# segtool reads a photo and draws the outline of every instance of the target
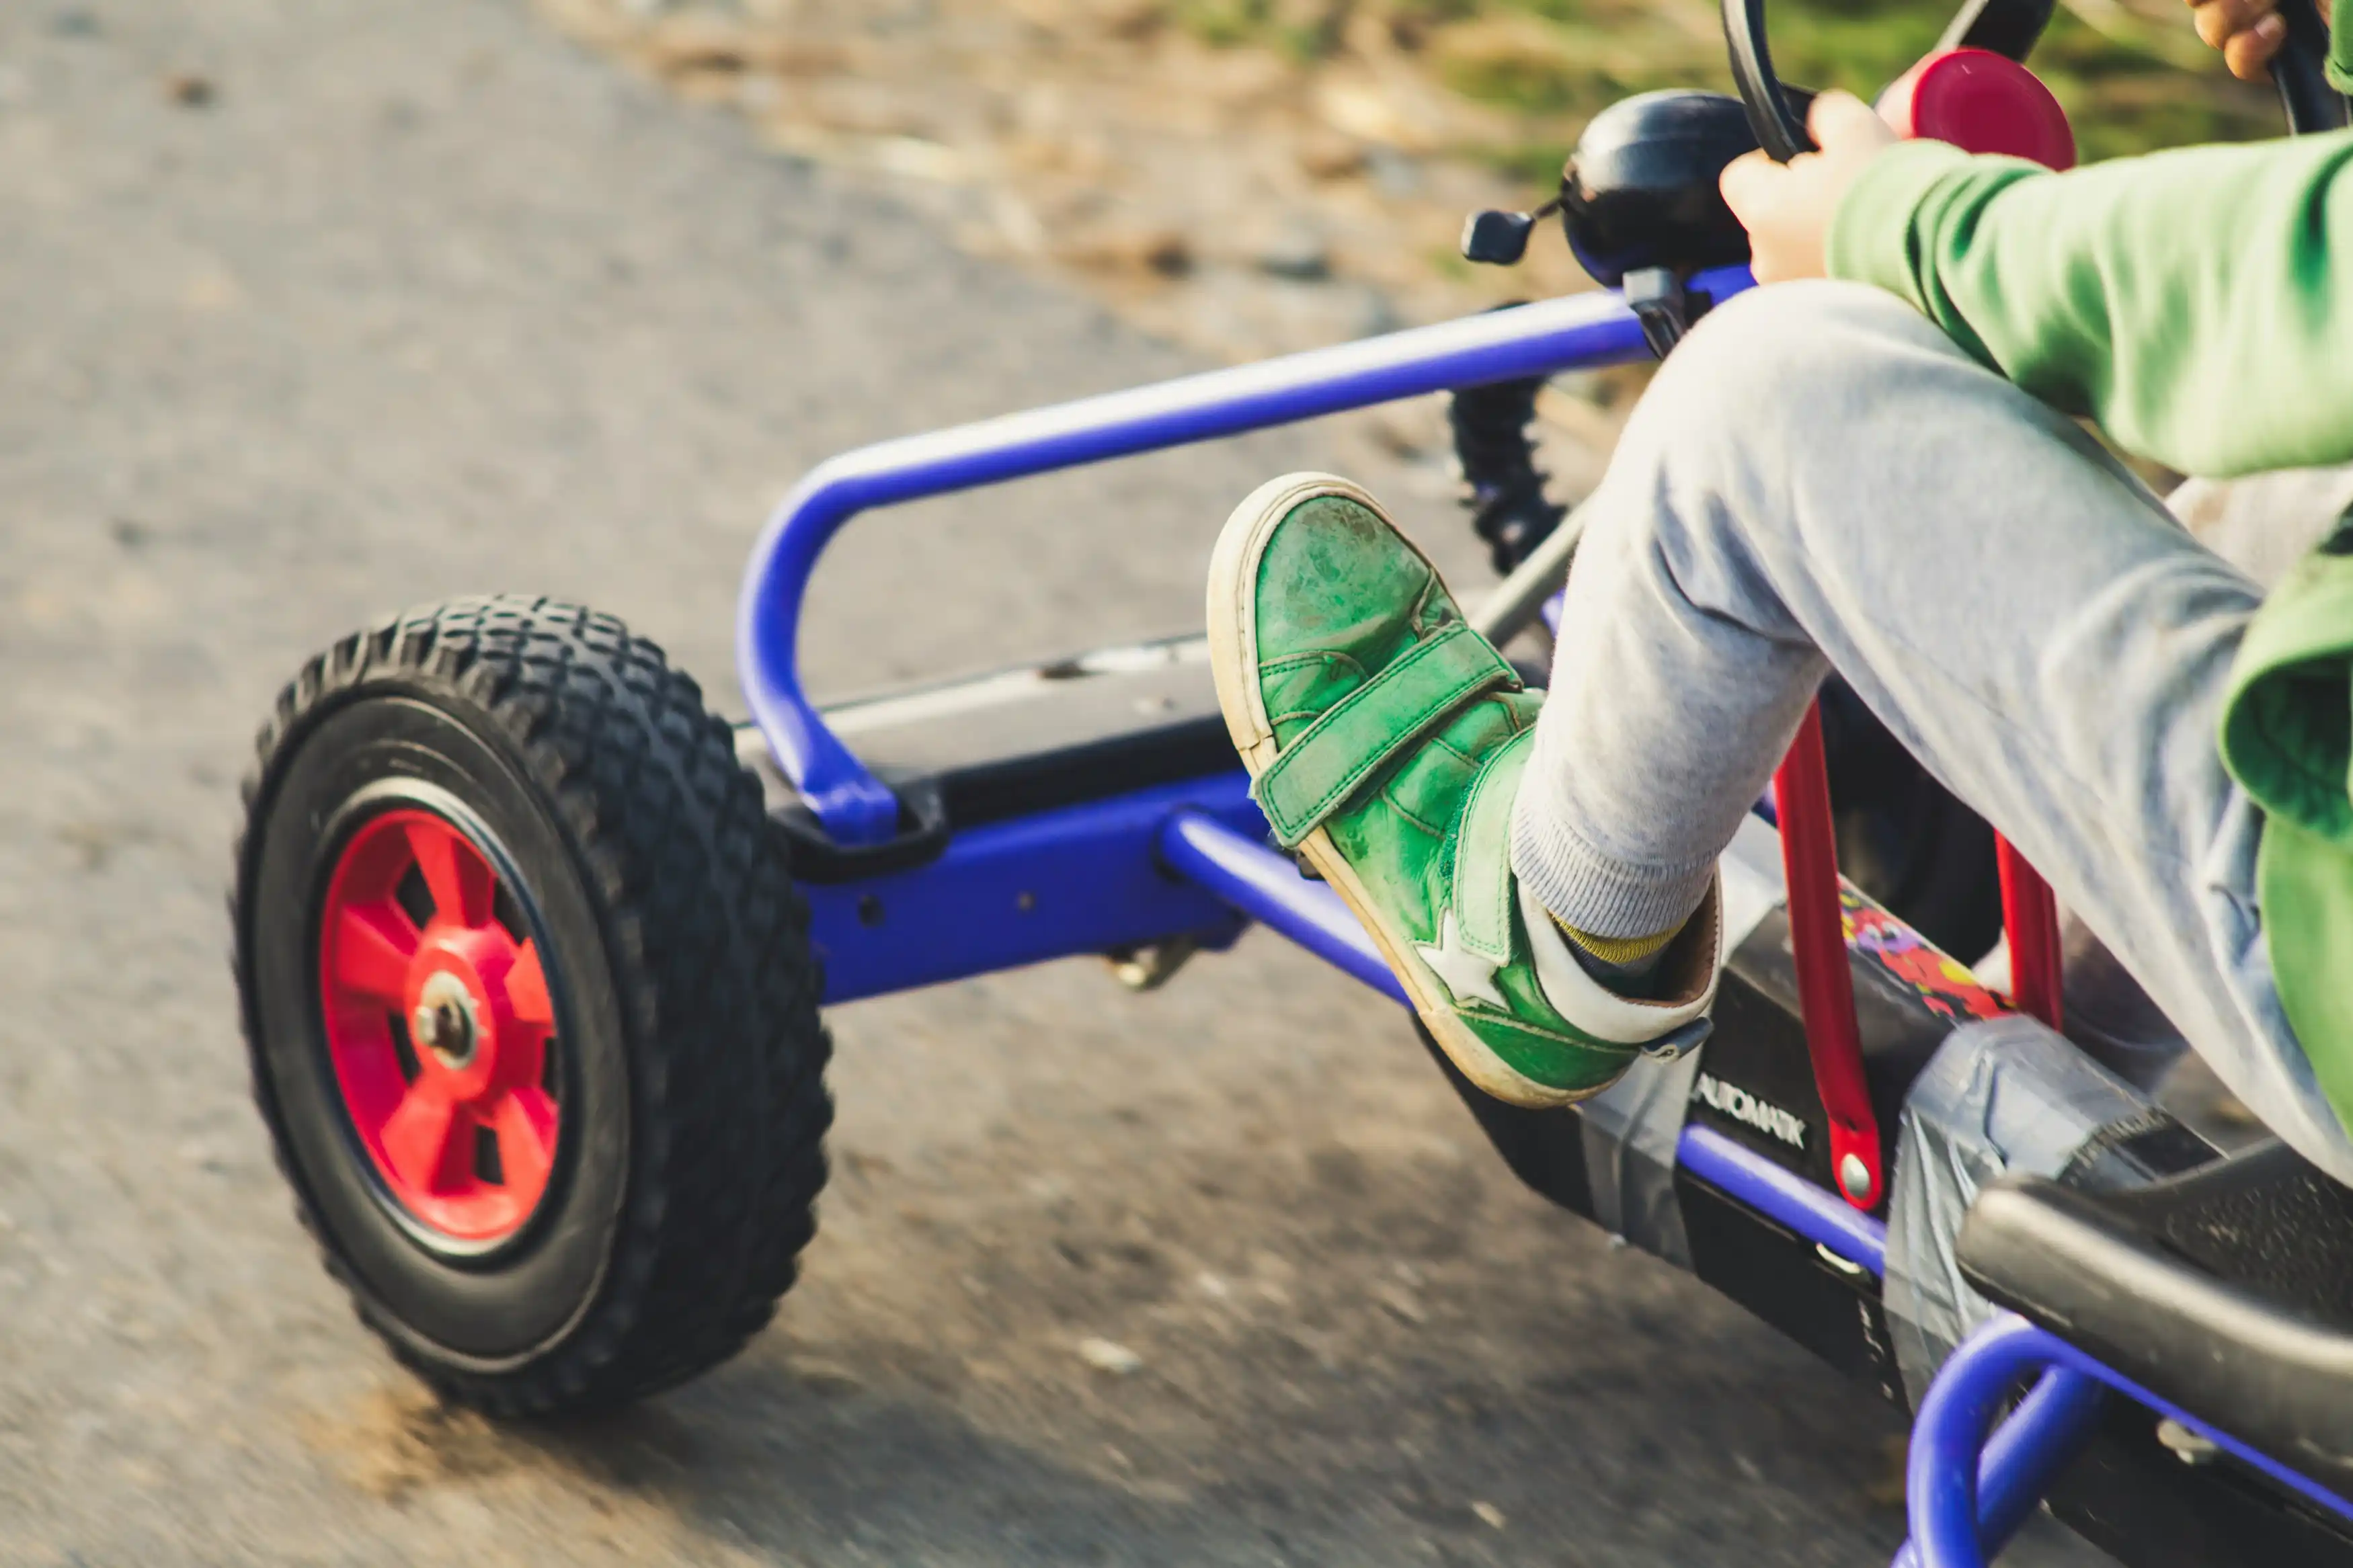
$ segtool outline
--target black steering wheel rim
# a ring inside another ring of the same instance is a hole
[[[2272,63],[2272,71],[2291,134],[2307,134],[2345,128],[2353,118],[2353,106],[2329,84],[2324,68],[2330,44],[2328,25],[2322,20],[2313,0],[2279,0],[2278,12],[2287,27],[2287,35]]]
[[[1767,34],[1765,0],[1721,0],[1721,16],[1732,72],[1752,130],[1761,146],[1775,161],[1785,163],[1816,148],[1801,113],[1773,68]],[[2278,0],[2277,8],[2289,31],[2271,67],[2291,133],[2303,134],[2344,128],[2348,122],[2348,102],[2327,83],[2324,68],[2329,34],[2312,0]],[[2022,62],[2052,16],[2054,0],[1968,0],[1948,27],[1937,47],[1980,47]]]
[[[1817,150],[1801,115],[1790,105],[1771,59],[1767,39],[1764,0],[1722,0],[1722,20],[1732,71],[1752,130],[1764,151],[1777,162],[1787,163],[1801,153]]]

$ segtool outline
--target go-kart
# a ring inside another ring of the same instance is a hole
[[[303,1218],[367,1324],[441,1394],[497,1414],[556,1415],[640,1398],[721,1363],[769,1321],[811,1234],[829,1119],[822,1007],[1072,954],[1111,954],[1126,983],[1146,988],[1259,922],[1402,1001],[1371,941],[1330,891],[1271,847],[1218,712],[1200,638],[1155,641],[820,709],[803,691],[796,658],[801,605],[821,550],[864,510],[1420,395],[1449,394],[1474,521],[1509,574],[1478,615],[1498,644],[1541,626],[1573,557],[1576,521],[1546,499],[1525,432],[1535,388],[1552,374],[1663,355],[1704,310],[1748,286],[1746,237],[1715,191],[1724,163],[1757,144],[1785,161],[1808,146],[1799,95],[1775,77],[1760,0],[1724,0],[1737,95],[1644,94],[1596,118],[1545,209],[1475,216],[1463,244],[1472,260],[1514,261],[1550,210],[1604,289],[879,445],[826,461],[785,501],[759,542],[740,597],[737,647],[752,724],[711,717],[694,683],[612,618],[547,601],[487,597],[409,611],[346,638],[305,666],[262,729],[235,872],[235,965],[258,1099]],[[1833,740],[1811,719],[1724,864],[1730,958],[1707,1041],[1573,1109],[1534,1112],[1485,1099],[1431,1051],[1509,1168],[1538,1193],[1690,1271],[1912,1415],[1907,1559],[1937,1568],[1984,1563],[2039,1505],[2132,1565],[2353,1562],[2353,1196],[2273,1141],[2227,1157],[2126,1085],[2084,1066],[2062,1035],[2058,925],[2048,889],[1958,805],[1853,740],[1869,721],[1831,707]],[[2073,155],[2063,113],[2020,63],[2049,17],[2050,0],[1973,0],[1888,107],[1917,132],[2061,163]],[[2343,126],[2347,110],[2318,72],[2327,37],[2307,0],[2293,0],[2278,77],[2293,130]],[[1873,891],[1841,880],[1834,846],[1869,814],[1929,872]],[[1981,945],[1999,910],[2013,980],[2000,994],[1915,930]]]

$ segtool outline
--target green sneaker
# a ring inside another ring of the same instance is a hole
[[[1467,622],[1431,565],[1357,486],[1328,475],[1300,473],[1261,486],[1229,518],[1212,559],[1207,600],[1212,667],[1226,721],[1276,838],[1326,880],[1365,924],[1440,1047],[1471,1080],[1494,1097],[1528,1107],[1566,1104],[1607,1089],[1641,1051],[1675,1055],[1704,1036],[1723,955],[1719,890],[1715,889],[1671,943],[1651,984],[1662,1000],[1630,999],[1604,987],[1576,961],[1565,934],[1510,870],[1511,815],[1541,699]]]

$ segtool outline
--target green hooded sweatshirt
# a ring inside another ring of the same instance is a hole
[[[1932,141],[1905,143],[1875,158],[1841,201],[1829,240],[1829,271],[1905,298],[1977,358],[2054,407],[2094,418],[2122,448],[2184,472],[2213,477],[2353,462],[2353,131],[2258,144],[2192,148],[2056,174],[2011,159],[1971,156]],[[2235,662],[2219,740],[2222,761],[2264,813],[2256,897],[2284,1011],[2340,1121],[2353,1129],[2353,517],[2272,592],[2249,627]],[[2341,21],[2331,42],[2330,79],[2353,88],[2353,24]]]

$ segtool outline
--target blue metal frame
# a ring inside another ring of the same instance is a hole
[[[2054,1367],[2046,1372],[2012,1415],[1985,1444],[1976,1461],[1977,1489],[1975,1537],[1989,1556],[2000,1553],[2032,1513],[2048,1489],[2092,1436],[2105,1403],[2105,1388],[2099,1382],[2070,1369]],[[1907,1540],[1894,1557],[1891,1568],[1922,1568],[1920,1551],[1914,1540]]]
[[[1678,1137],[1677,1164],[1848,1262],[1862,1266],[1876,1278],[1884,1275],[1885,1227],[1881,1221],[1852,1207],[1841,1197],[1754,1153],[1722,1134],[1698,1124],[1687,1124]]]
[[[1246,774],[1239,771],[985,826],[956,836],[939,857],[914,868],[847,882],[807,884],[813,946],[825,964],[826,1006],[1075,954],[1098,953],[1187,937],[1208,946],[1224,946],[1249,921],[1263,923],[1402,1005],[1406,994],[1362,925],[1327,886],[1303,878],[1293,861],[1267,847],[1265,821],[1248,794]]]
[[[2114,1390],[2189,1430],[2338,1518],[2353,1521],[2353,1503],[2166,1401],[2047,1331],[2005,1312],[1978,1331],[1948,1358],[1916,1414],[1907,1467],[1907,1503],[1914,1537],[1905,1549],[1919,1568],[1984,1568],[2075,1451],[2096,1410],[2104,1388]],[[2038,1396],[2058,1381],[2058,1394],[2020,1405],[1991,1445],[1985,1441],[1992,1423],[2023,1377],[2042,1373]]]
[[[801,688],[797,655],[802,605],[823,548],[852,517],[864,510],[1294,422],[1437,391],[1650,357],[1639,321],[1616,293],[1598,292],[1542,302],[870,446],[827,460],[807,476],[774,514],[754,551],[737,608],[737,653],[746,702],[777,761],[837,844],[858,847],[888,841],[899,828],[898,801],[833,733]],[[1701,274],[1692,291],[1719,300],[1753,285],[1745,267]]]
[[[1235,910],[1284,934],[1320,957],[1402,1005],[1410,1005],[1405,991],[1363,925],[1327,886],[1303,878],[1293,862],[1266,847],[1262,821],[1254,836],[1243,837],[1202,812],[1183,811],[1169,818],[1159,835],[1161,859],[1174,871],[1226,900]]]
[[[835,735],[802,690],[796,659],[801,607],[822,549],[860,511],[1448,389],[1648,357],[1641,324],[1616,294],[1599,293],[1537,304],[869,447],[814,469],[772,518],[755,550],[738,606],[738,651],[747,700],[774,756],[837,844],[887,843],[899,829],[899,801]],[[1371,938],[1335,894],[1266,846],[1265,826],[1240,772],[1127,794],[958,832],[936,858],[901,871],[806,887],[830,1005],[1060,957],[1181,939],[1223,946],[1252,921],[1272,928],[1400,1004],[1408,998]],[[1953,1353],[1918,1411],[1906,1479],[1914,1533],[1895,1568],[1978,1568],[2010,1538],[2086,1437],[2110,1389],[2175,1420],[2329,1511],[2353,1520],[2352,1504],[2159,1399],[2055,1337],[2005,1314]],[[1885,1226],[1732,1140],[1695,1124],[1681,1131],[1676,1160],[1690,1173],[1874,1277],[1884,1275]],[[1719,300],[1752,286],[1746,268],[1698,277],[1692,292]],[[2038,1384],[1990,1439],[1988,1429],[2021,1380],[2039,1373]]]
[[[1186,936],[1215,947],[1229,942],[1253,910],[1226,900],[1216,888],[1172,877],[1158,856],[1163,829],[1173,818],[1197,821],[1256,849],[1267,829],[1247,790],[1247,774],[1238,771],[981,826],[955,836],[939,857],[912,868],[848,882],[807,884],[813,945],[824,963],[828,1005],[1081,953],[1100,953]],[[1301,886],[1328,895],[1277,859]]]

